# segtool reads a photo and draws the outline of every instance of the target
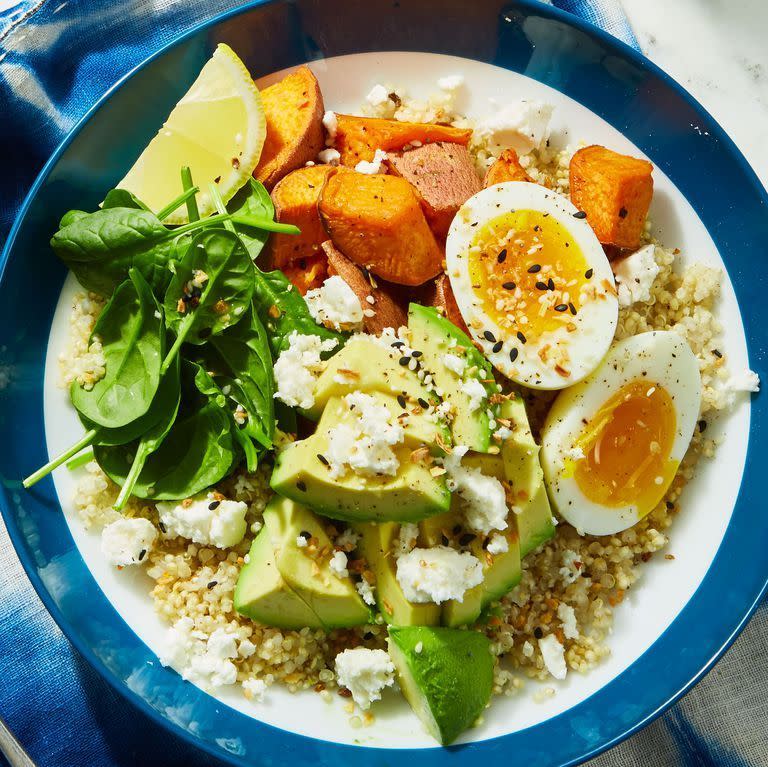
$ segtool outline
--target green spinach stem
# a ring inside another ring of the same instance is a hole
[[[190,222],[197,221],[200,217],[196,199],[196,195],[193,194],[191,197],[187,198],[186,203],[188,214],[188,218]],[[185,191],[193,188],[197,189],[193,184],[190,167],[184,165],[181,169],[181,176],[182,186]]]
[[[46,464],[23,480],[23,486],[28,489],[34,485],[62,464],[63,464],[82,450],[92,444],[98,433],[98,429],[91,429],[85,433],[81,439],[61,454]]]
[[[83,466],[94,458],[94,453],[92,449],[88,449],[88,450],[77,456],[66,463],[66,468],[71,471]]]
[[[143,450],[144,440],[142,439],[139,444],[130,469],[122,486],[119,494],[113,506],[115,510],[120,511],[123,509],[144,466],[146,457]]]
[[[183,204],[191,199],[193,200],[199,189],[193,186],[188,188],[180,195],[161,209],[156,215],[159,220],[163,220],[176,210]]]

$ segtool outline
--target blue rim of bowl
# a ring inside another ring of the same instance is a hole
[[[0,509],[7,524],[9,535],[25,570],[40,599],[70,642],[108,684],[159,725],[170,730],[189,744],[219,759],[238,765],[252,764],[218,745],[198,737],[161,714],[130,688],[97,657],[90,647],[78,637],[38,574],[36,567],[24,544],[24,537],[9,510],[4,487],[0,493]],[[708,132],[721,143],[768,212],[768,194],[752,168],[731,139],[709,113],[681,86],[656,65],[637,51],[598,27],[558,8],[543,5],[537,0],[514,0],[514,5],[533,15],[549,17],[594,38],[658,79],[691,107],[707,124]],[[576,755],[567,755],[555,763],[560,767],[572,767],[598,755],[618,744],[653,721],[690,690],[710,670],[740,634],[768,591],[768,575],[766,571],[764,581],[753,594],[747,594],[735,611],[739,616],[724,640],[720,638],[697,664],[696,673],[678,672],[670,693],[658,692],[659,701],[643,708],[642,712],[633,714],[633,724],[619,727],[619,731],[597,738],[599,744]],[[184,41],[231,18],[270,4],[274,0],[252,0],[246,4],[219,14],[190,28],[159,49],[119,79],[85,114],[62,141],[40,172],[20,208],[0,257],[0,282],[21,225],[41,186],[64,152],[94,114],[136,73]],[[683,614],[689,610],[710,578],[733,526],[731,519],[711,565],[692,597],[668,627],[642,655],[616,677],[577,705],[538,724],[516,732],[458,746],[461,753],[468,750],[479,756],[501,755],[506,752],[498,748],[513,738],[540,728],[551,729],[556,723],[565,721],[573,711],[588,706],[592,700],[624,679],[647,657],[665,644],[674,645],[673,633]],[[310,747],[305,751],[306,763],[318,760],[318,748],[351,758],[362,748],[301,735],[256,720],[232,708],[231,714],[275,733],[286,740],[295,739]],[[389,749],[367,747],[360,753],[380,753],[396,758],[408,750],[429,764],[442,765],[455,748]],[[564,736],[572,729],[586,726],[592,721],[588,718],[561,731]],[[743,476],[734,511],[741,505],[744,488]],[[750,441],[744,475],[753,448],[750,428]],[[120,623],[132,634],[132,630],[115,611]],[[552,747],[552,740],[542,740],[540,745]],[[218,700],[202,694],[218,705]],[[152,659],[155,655],[144,645]],[[599,717],[598,709],[592,715]]]

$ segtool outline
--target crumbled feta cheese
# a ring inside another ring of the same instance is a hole
[[[505,426],[500,426],[493,434],[495,440],[499,442],[503,442],[511,437],[513,433],[512,430]]]
[[[166,536],[171,538],[179,536],[200,544],[223,548],[229,548],[239,543],[244,537],[247,525],[245,519],[247,503],[230,500],[217,500],[212,493],[208,495],[180,503],[160,502],[156,504],[160,519],[166,529]]]
[[[470,411],[473,412],[484,407],[488,396],[485,387],[479,379],[475,378],[470,378],[461,384],[460,390],[470,398],[469,407]]]
[[[452,452],[443,459],[443,465],[448,474],[447,487],[459,497],[461,510],[463,514],[465,526],[472,531],[486,535],[495,530],[503,530],[507,528],[508,509],[504,487],[497,478],[485,475],[476,467],[466,467],[461,465],[461,460],[467,451],[466,446],[454,446]]]
[[[383,106],[389,102],[389,92],[382,84],[376,84],[369,92],[366,97],[366,101],[373,107]]]
[[[149,520],[142,518],[121,518],[108,525],[103,529],[101,537],[101,551],[111,564],[120,567],[146,562],[149,553],[157,536],[157,532],[154,526]]]
[[[417,524],[413,523],[403,523],[400,527],[399,535],[392,554],[396,558],[411,551],[416,545],[419,533],[419,528]]]
[[[333,148],[327,148],[320,151],[317,156],[317,160],[322,164],[337,166],[339,163],[341,155],[339,151]]]
[[[533,656],[534,652],[534,648],[530,641],[526,640],[522,647],[522,652],[525,657],[529,658]]]
[[[367,710],[374,701],[380,700],[383,689],[394,684],[394,666],[386,652],[380,649],[369,649],[361,647],[345,650],[337,655],[335,661],[336,676],[339,685],[346,688],[351,692],[354,701],[362,710]]]
[[[760,382],[758,374],[748,369],[744,369],[732,373],[727,383],[728,388],[736,392],[758,392],[760,388]]]
[[[244,658],[248,658],[254,655],[257,649],[255,644],[248,639],[243,639],[239,644],[238,649],[238,653],[240,657]]]
[[[392,447],[404,441],[404,428],[397,423],[393,423],[389,409],[377,401],[373,396],[360,392],[353,392],[344,398],[347,406],[357,415],[353,424],[342,423],[329,431],[329,447],[325,456],[329,462],[329,472],[332,478],[340,477],[348,468],[362,475],[380,475],[395,476],[399,467],[399,460]]]
[[[351,551],[355,549],[360,539],[360,535],[351,528],[347,528],[336,538],[335,543],[336,546],[347,551]]]
[[[661,268],[654,259],[655,247],[652,243],[614,264],[614,270],[617,286],[619,307],[627,307],[637,302],[648,302],[651,297],[650,290]]]
[[[582,460],[586,457],[584,452],[582,448],[578,446],[574,446],[565,451],[564,456],[566,460],[577,461]]]
[[[373,606],[376,602],[372,586],[363,577],[356,585],[356,589],[366,605]]]
[[[568,549],[562,553],[562,566],[558,572],[566,586],[576,581],[580,575],[580,558],[578,554],[572,550]]]
[[[519,154],[523,155],[540,148],[546,143],[550,135],[550,120],[554,109],[552,105],[537,101],[521,101],[514,103],[507,103],[478,124],[475,130],[476,135],[487,140],[492,144],[504,148],[512,148]]]
[[[316,381],[325,366],[325,362],[320,358],[323,353],[333,350],[337,345],[337,341],[333,339],[322,340],[318,335],[303,335],[293,331],[289,337],[289,347],[281,353],[274,365],[274,374],[277,390],[274,396],[290,407],[310,408],[314,403],[314,389]]]
[[[496,533],[497,534],[492,535],[487,546],[487,550],[490,554],[495,555],[507,552],[509,549],[509,544],[508,540],[504,535]]]
[[[460,378],[462,377],[467,365],[465,358],[451,353],[447,353],[442,356],[442,363],[447,369],[454,373]]]
[[[337,550],[332,556],[329,563],[330,570],[339,578],[346,578],[349,574],[347,567],[348,559],[345,553]]]
[[[267,688],[267,686],[264,680],[250,678],[243,681],[242,684],[246,697],[257,702],[263,702]]]
[[[554,678],[561,680],[567,676],[567,667],[566,665],[563,646],[554,634],[549,634],[538,641],[545,667]]]
[[[192,682],[205,689],[213,689],[235,683],[237,676],[237,668],[231,660],[238,656],[237,643],[238,635],[223,628],[218,628],[208,637],[202,632],[195,629],[193,620],[186,616],[176,621],[166,632],[164,647],[159,657],[161,664],[175,669],[183,678]]]
[[[376,149],[373,158],[370,162],[366,161],[361,161],[356,164],[355,171],[363,174],[374,175],[382,172],[382,164],[386,161],[387,157],[386,151],[380,149]]]
[[[305,296],[305,300],[310,313],[317,323],[338,331],[346,331],[357,330],[361,329],[363,318],[363,310],[359,300],[354,292],[343,278],[337,275],[333,275],[324,281],[323,286],[308,291]]]
[[[465,592],[483,581],[483,570],[481,562],[473,555],[466,552],[462,553],[445,546],[437,546],[429,549],[416,548],[398,558],[396,576],[406,599],[415,603],[434,602],[438,604],[451,599],[462,601]]]
[[[308,539],[302,535],[297,535],[295,543],[298,548],[304,548],[308,546]]]
[[[336,136],[338,125],[337,117],[335,112],[330,110],[325,112],[322,121],[327,133],[327,141],[328,145],[332,145]]]
[[[438,79],[437,84],[440,89],[447,92],[452,92],[457,90],[466,83],[463,75],[453,75],[444,77]]]
[[[576,639],[579,635],[577,621],[573,607],[562,602],[558,606],[557,615],[561,622],[564,636],[569,639]]]

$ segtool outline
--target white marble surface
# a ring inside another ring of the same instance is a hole
[[[716,119],[741,149],[764,184],[768,186],[768,29],[768,0],[620,0],[624,8],[644,53],[688,90]]]

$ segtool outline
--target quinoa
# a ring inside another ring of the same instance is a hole
[[[488,619],[474,628],[489,636],[496,659],[494,694],[515,695],[528,679],[551,680],[538,641],[553,633],[564,647],[567,668],[583,674],[608,657],[614,610],[642,577],[642,565],[666,548],[685,484],[692,478],[701,457],[713,457],[717,443],[698,428],[666,496],[656,509],[631,528],[613,536],[581,536],[570,524],[559,522],[554,538],[524,559],[520,585],[491,608]],[[192,619],[196,630],[209,637],[218,627],[238,635],[237,680],[248,698],[255,679],[270,685],[279,682],[292,691],[312,689],[330,702],[338,686],[333,668],[337,652],[352,647],[386,648],[386,626],[381,622],[352,629],[327,632],[315,629],[285,630],[259,624],[234,612],[234,587],[252,542],[262,525],[262,513],[270,497],[268,464],[251,474],[241,470],[214,488],[227,498],[247,502],[248,533],[240,544],[225,551],[161,534],[147,559],[146,572],[153,582],[151,594],[157,613],[170,625],[183,618]],[[722,276],[718,270],[699,263],[685,264],[678,250],[670,250],[652,239],[649,221],[643,243],[652,243],[659,270],[647,301],[620,310],[616,340],[651,330],[673,330],[686,338],[699,362],[703,388],[700,421],[706,423],[732,404],[726,353],[719,348],[720,325],[714,313]],[[79,293],[74,300],[67,350],[60,357],[63,386],[74,380],[91,387],[105,372],[99,339],[89,339],[104,301],[96,295]],[[473,128],[472,121],[455,112],[455,91],[441,92],[424,101],[410,100],[403,88],[386,85],[390,98],[375,105],[365,104],[362,111],[372,116]],[[119,490],[92,461],[82,470],[74,504],[85,526],[100,528],[121,516],[111,508]],[[531,179],[567,195],[569,190],[569,164],[578,144],[559,149],[547,147],[519,158]],[[538,430],[556,393],[523,391],[534,435]],[[481,175],[502,150],[474,137],[468,148]],[[157,511],[153,503],[132,498],[122,515],[142,516],[159,526]],[[541,687],[533,699],[543,701],[555,694],[554,687]],[[327,531],[334,542],[339,532],[329,523]],[[373,718],[367,714],[358,724],[370,724]]]

